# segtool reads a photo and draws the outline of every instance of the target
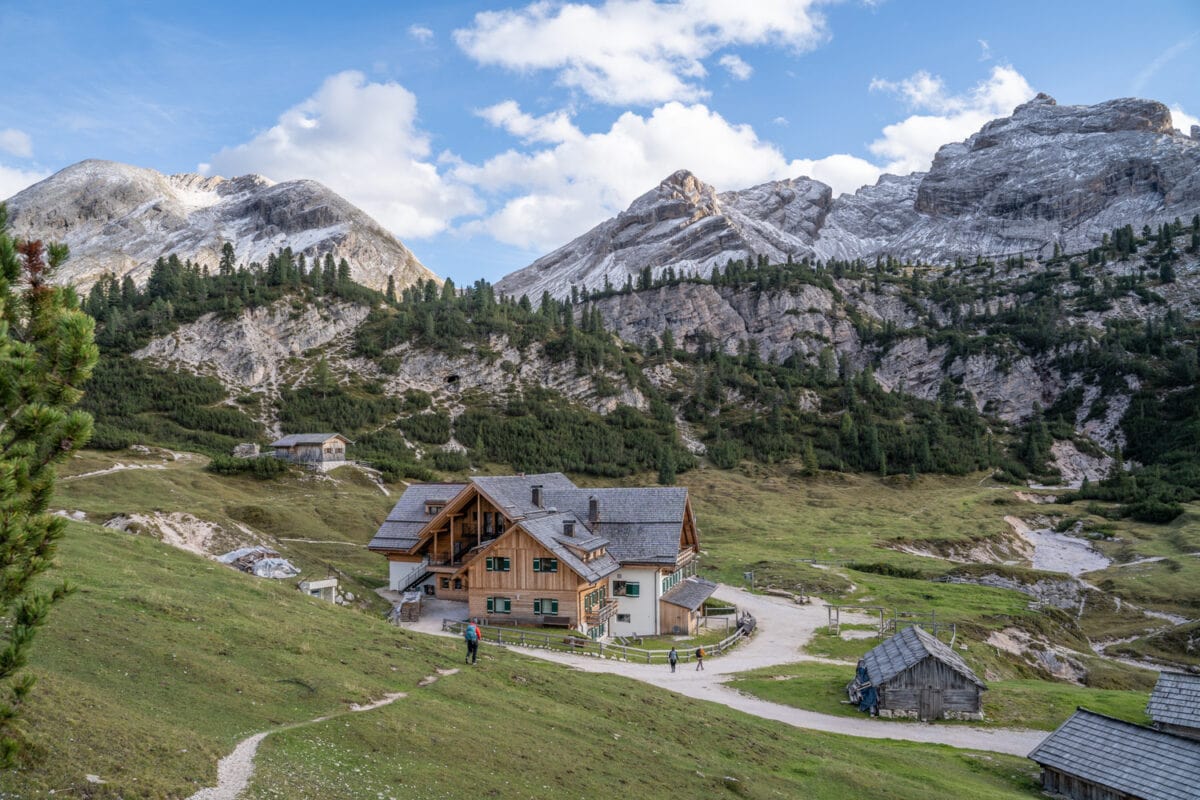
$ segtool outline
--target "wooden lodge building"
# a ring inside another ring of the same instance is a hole
[[[468,602],[470,617],[489,623],[508,622],[573,628],[597,639],[612,635],[694,633],[703,603],[717,586],[695,577],[699,547],[695,520],[685,487],[579,489],[561,472],[526,476],[476,477],[467,483],[415,484],[405,491],[368,546],[389,558],[389,587],[398,592],[420,587],[431,596]]]
[[[987,688],[960,656],[948,646],[918,626],[912,625],[902,630],[865,654],[862,661],[867,679],[878,694],[878,715],[886,717],[910,717],[928,721],[938,719],[982,719],[982,693]]]
[[[275,457],[299,464],[325,470],[346,464],[346,447],[354,442],[338,433],[315,433],[313,434],[291,434],[271,443]]]

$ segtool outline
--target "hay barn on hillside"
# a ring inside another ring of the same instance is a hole
[[[880,716],[917,718],[922,720],[949,719],[982,719],[982,692],[987,688],[956,652],[920,627],[914,625],[904,629],[868,652],[862,660],[867,679],[878,695],[877,709]]]

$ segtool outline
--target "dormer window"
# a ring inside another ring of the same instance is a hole
[[[425,505],[425,511],[428,516],[434,516],[441,512],[445,508],[445,503],[439,503],[427,502]]]

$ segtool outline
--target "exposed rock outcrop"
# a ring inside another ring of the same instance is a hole
[[[65,282],[85,286],[107,272],[144,281],[156,259],[172,253],[216,269],[224,242],[232,242],[239,263],[264,262],[269,253],[287,247],[312,259],[332,253],[335,259],[347,258],[355,281],[383,290],[390,275],[401,288],[436,276],[422,265],[407,247],[358,208],[316,181],[304,180],[276,183],[256,174],[229,179],[191,174],[165,175],[152,170],[108,161],[90,160],[71,165],[8,200],[13,234],[65,242],[73,254],[58,277]]]

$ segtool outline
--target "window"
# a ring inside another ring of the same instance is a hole
[[[533,572],[554,573],[558,572],[558,560],[555,558],[533,558]]]
[[[492,535],[494,530],[493,523],[493,512],[483,512],[482,516],[483,524],[483,533],[488,536]]]
[[[631,614],[617,614],[617,622],[630,623],[631,621]]]
[[[425,509],[427,515],[433,516],[441,512],[444,508],[444,504],[430,503],[426,503]]]
[[[453,581],[453,588],[456,590],[463,590],[462,578],[455,578]]]
[[[487,557],[485,563],[486,571],[508,572],[511,568],[511,559],[507,557],[500,557]]]
[[[604,603],[607,596],[607,591],[606,587],[600,587],[585,595],[585,610],[592,611],[595,607]]]
[[[613,592],[614,596],[640,597],[640,586],[639,582],[613,581]]]
[[[545,615],[558,615],[558,599],[546,598],[548,599],[535,599],[533,602],[533,610],[534,614]]]
[[[450,579],[446,577],[442,577],[440,582],[442,589],[450,589]]]
[[[599,625],[588,630],[588,634],[589,638],[596,640],[605,636],[605,625]]]
[[[511,599],[506,597],[488,597],[486,607],[488,613],[503,614],[511,613]]]

